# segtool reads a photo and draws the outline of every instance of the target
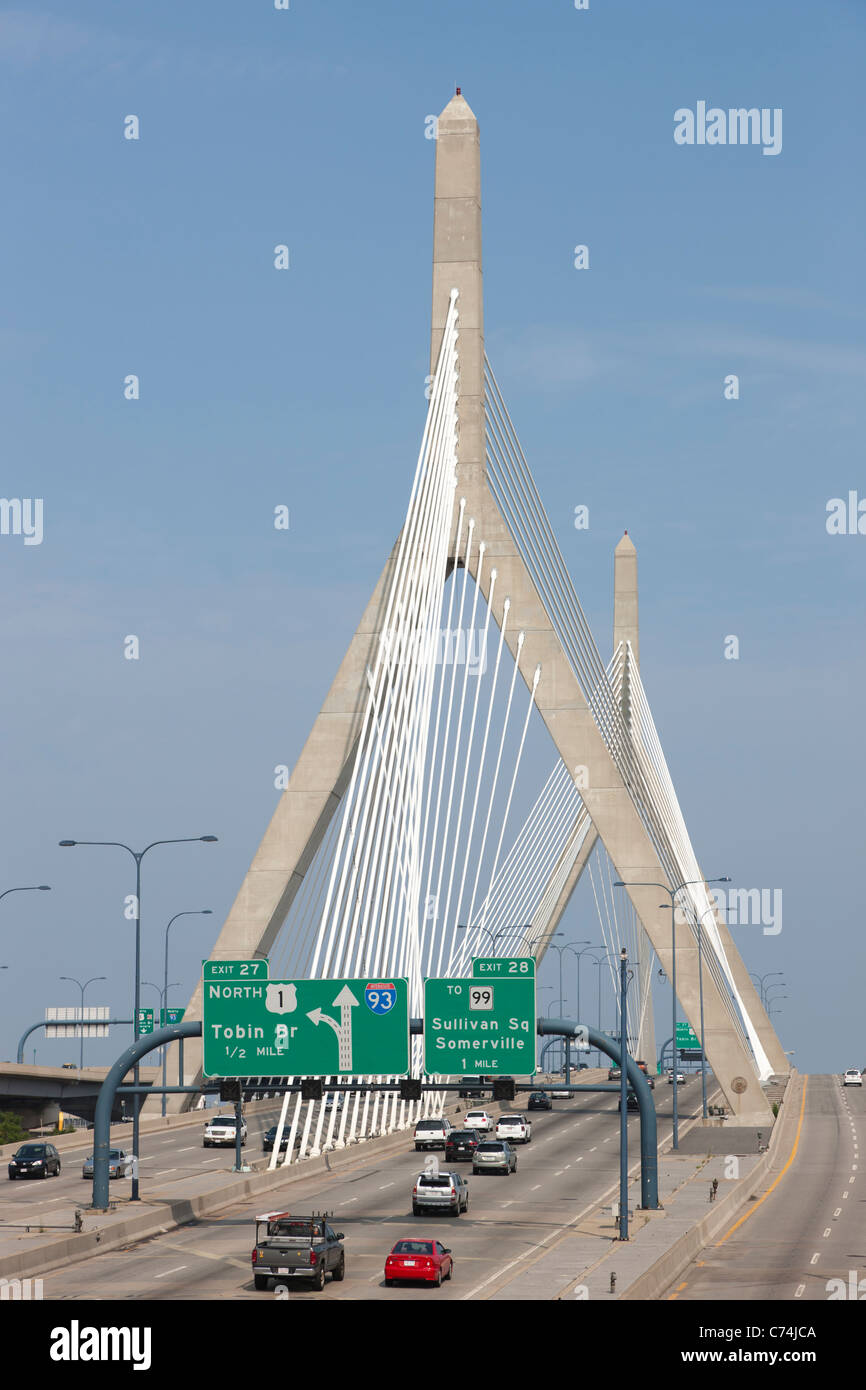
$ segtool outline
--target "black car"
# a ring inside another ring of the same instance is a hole
[[[549,1096],[541,1091],[530,1093],[527,1106],[528,1110],[552,1110],[552,1102]]]
[[[11,1181],[19,1177],[36,1177],[45,1178],[52,1175],[59,1175],[61,1168],[61,1161],[57,1150],[52,1144],[41,1142],[31,1142],[21,1146],[11,1158],[8,1165],[8,1176]]]
[[[445,1148],[445,1160],[472,1159],[475,1151],[482,1137],[478,1131],[473,1129],[465,1130],[452,1130],[447,1138]]]
[[[627,1092],[627,1110],[639,1110],[639,1104],[637,1094],[632,1090],[630,1088]],[[618,1103],[618,1109],[621,1113],[621,1097]]]
[[[272,1151],[275,1143],[278,1126],[274,1125],[264,1133],[262,1142],[264,1151]],[[283,1130],[280,1143],[280,1151],[287,1149],[291,1127],[289,1124],[285,1124]]]

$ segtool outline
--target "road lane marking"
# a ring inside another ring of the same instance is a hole
[[[835,1209],[834,1214],[834,1218],[838,1218],[838,1217],[841,1213],[841,1207],[839,1207]]]
[[[189,1146],[179,1150],[178,1152],[181,1153],[192,1151],[196,1146]]]
[[[358,1197],[353,1197],[352,1199],[347,1199],[339,1205],[344,1205],[352,1203],[358,1201]]]
[[[852,1176],[848,1178],[849,1185],[853,1183],[855,1180],[855,1178],[856,1177]]]
[[[687,1287],[687,1281],[683,1281],[677,1288],[673,1294],[669,1296],[669,1301],[675,1300],[683,1289]]]
[[[379,1189],[380,1191],[385,1190],[396,1184],[392,1181],[383,1185]]]
[[[823,1238],[827,1238],[830,1234],[832,1229],[828,1227],[824,1230],[823,1234]]]
[[[805,1284],[800,1284],[795,1293],[795,1297],[799,1298],[805,1290]]]
[[[810,1265],[814,1265],[818,1261],[819,1257],[819,1253],[817,1251],[812,1257],[810,1261]]]
[[[720,1240],[715,1243],[717,1247],[721,1246],[733,1233],[747,1221],[774,1190],[792,1164],[798,1149],[805,1111],[805,1102],[808,1083],[808,1077],[804,1077],[803,1091],[799,1118],[793,1147],[786,1163],[777,1177],[767,1190],[742,1217],[734,1223]]]
[[[560,1176],[565,1171],[563,1170],[559,1170],[555,1172],[555,1176]]]
[[[847,1199],[849,1194],[847,1190],[844,1190],[842,1194],[842,1199]]]
[[[155,1279],[159,1279],[180,1271],[188,1267],[188,1266],[184,1264],[154,1276]]]
[[[179,1170],[176,1168],[172,1168],[167,1170],[163,1170],[153,1175],[156,1178],[167,1175],[174,1172]]]
[[[513,1204],[513,1199],[501,1203],[501,1205],[504,1208],[509,1206]]]
[[[541,1186],[541,1184],[538,1184],[531,1188],[531,1192],[532,1191],[538,1190]]]
[[[597,1146],[593,1146],[590,1150],[589,1152],[595,1152],[597,1148]]]

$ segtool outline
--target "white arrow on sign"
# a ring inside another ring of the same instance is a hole
[[[325,1021],[334,1031],[338,1039],[338,1070],[352,1072],[352,1009],[361,1003],[354,995],[348,985],[345,985],[332,1003],[340,1007],[340,1023],[325,1013],[319,1007],[306,1014],[315,1025]]]

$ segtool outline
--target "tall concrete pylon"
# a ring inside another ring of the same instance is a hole
[[[490,570],[498,571],[496,593],[511,600],[506,640],[528,689],[539,664],[543,674],[536,693],[536,705],[567,768],[586,768],[589,780],[581,795],[594,826],[625,884],[670,882],[620,772],[609,753],[553,622],[526,566],[525,560],[486,479],[481,191],[479,127],[471,109],[459,90],[438,119],[435,181],[432,362],[437,358],[452,288],[457,288],[460,313],[458,479],[455,507],[465,498],[466,516],[475,519],[476,533],[486,544],[484,569],[470,556],[469,569],[486,602],[490,597]],[[704,971],[705,1051],[732,1113],[744,1124],[768,1122],[769,1112],[749,1048],[733,1024],[720,988]],[[659,888],[631,886],[627,891],[669,977],[672,965],[670,914],[659,911]],[[681,931],[677,946],[678,995],[688,1020],[696,1027],[699,1014],[697,948],[690,932]],[[637,621],[636,558],[633,596],[621,583],[619,622]],[[778,1041],[773,1066],[784,1072],[788,1065],[778,1066]],[[517,633],[524,632],[524,642],[518,647]]]
[[[639,668],[639,620],[637,552],[627,530],[615,548],[614,563],[614,604],[613,649],[615,653],[621,645],[624,655],[621,707],[625,727],[632,731],[632,695],[630,685],[630,671],[632,659]],[[641,997],[648,995],[648,1002],[644,1010],[637,1041],[637,1056],[651,1065],[656,1057],[656,1048],[652,993],[652,947],[645,928],[641,926],[638,931],[638,952],[637,971],[641,986]]]
[[[497,594],[512,599],[506,641],[529,688],[539,663],[545,675],[538,688],[537,706],[567,768],[587,767],[590,783],[582,792],[586,808],[622,880],[668,880],[619,771],[610,756],[556,630],[488,484],[486,468],[479,131],[474,115],[459,91],[439,118],[435,178],[432,362],[436,363],[452,289],[459,290],[459,422],[457,499],[466,498],[466,516],[476,518],[476,534],[486,542],[487,564],[479,577],[476,551],[468,567],[486,602],[490,597],[490,566],[498,567]],[[268,953],[348,785],[367,700],[366,670],[378,645],[398,539],[211,954],[216,959],[248,958]],[[704,980],[707,1055],[731,1109],[742,1123],[765,1123],[770,1113],[748,1050],[732,1024],[718,989]],[[665,968],[670,969],[669,923],[658,910],[658,889],[630,888],[629,894]],[[693,1024],[697,1015],[697,953],[681,938],[677,944],[677,971],[682,1005]],[[194,1084],[202,1073],[200,1040],[187,1040],[184,1058],[186,1084]],[[201,984],[189,1002],[187,1018],[201,1017]],[[518,652],[516,634],[525,631],[523,646]]]

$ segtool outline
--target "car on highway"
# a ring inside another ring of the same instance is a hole
[[[420,1151],[435,1148],[446,1148],[448,1137],[453,1127],[447,1117],[442,1116],[434,1118],[417,1120],[413,1138],[415,1150]]]
[[[445,1151],[445,1161],[454,1161],[464,1159],[471,1159],[474,1152],[481,1140],[481,1136],[477,1130],[471,1129],[464,1129],[460,1130],[452,1129],[446,1142]]]
[[[607,1078],[609,1082],[618,1081],[621,1079],[621,1072],[619,1067],[611,1066],[608,1071],[608,1076]]]
[[[234,1115],[218,1115],[206,1124],[203,1139],[203,1147],[216,1146],[234,1146],[237,1138],[237,1127]],[[247,1136],[247,1129],[246,1122],[241,1120],[241,1146],[245,1145]]]
[[[654,1077],[650,1072],[647,1064],[645,1061],[636,1059],[635,1063],[638,1068],[644,1073],[650,1089],[654,1089],[655,1083]]]
[[[681,1072],[677,1070],[676,1077],[677,1084],[683,1084],[686,1080],[685,1075]],[[672,1070],[669,1070],[667,1074],[668,1084],[673,1085],[674,1083],[674,1075]]]
[[[468,1211],[469,1201],[469,1186],[460,1172],[430,1171],[417,1176],[413,1187],[412,1200],[412,1211],[415,1216],[428,1211],[442,1211],[459,1217],[460,1213]]]
[[[324,1111],[329,1112],[335,1108],[339,1111],[344,1108],[345,1098],[343,1093],[335,1094],[328,1094],[324,1102]]]
[[[120,1149],[109,1149],[109,1179],[132,1176],[134,1164],[133,1156]],[[82,1171],[82,1179],[92,1179],[94,1175],[94,1156],[92,1152],[83,1162]]]
[[[434,1239],[403,1239],[396,1242],[386,1259],[384,1273],[386,1286],[392,1286],[399,1281],[427,1282],[439,1287],[444,1280],[450,1280],[453,1275],[453,1258],[450,1250]]]
[[[59,1175],[61,1170],[61,1162],[57,1149],[52,1144],[45,1142],[30,1142],[20,1146],[10,1159],[8,1165],[8,1180],[26,1177],[36,1177],[43,1178]]]
[[[268,1152],[272,1151],[276,1140],[278,1125],[275,1124],[264,1133],[262,1141],[263,1151]],[[280,1142],[280,1151],[287,1149],[291,1130],[291,1124],[284,1124],[283,1131]]]
[[[496,1124],[495,1135],[497,1139],[503,1139],[512,1143],[516,1141],[526,1144],[530,1142],[532,1136],[531,1121],[521,1114],[508,1114],[500,1116]]]
[[[464,1118],[464,1124],[466,1128],[472,1128],[483,1134],[489,1133],[494,1127],[494,1122],[492,1117],[486,1110],[480,1109],[475,1109],[467,1112]]]
[[[627,1111],[635,1110],[639,1110],[639,1104],[637,1094],[631,1088],[627,1092]],[[618,1111],[621,1112],[622,1108],[621,1097],[618,1102]]]
[[[528,1110],[552,1110],[552,1100],[547,1094],[541,1091],[530,1093],[527,1106]]]
[[[860,1070],[856,1068],[848,1068],[843,1075],[843,1085],[857,1085],[862,1086],[862,1074]]]
[[[266,1290],[272,1280],[311,1280],[315,1289],[321,1292],[328,1272],[336,1283],[345,1278],[344,1234],[331,1228],[326,1217],[319,1214],[311,1216],[294,1216],[288,1212],[271,1212],[256,1217],[256,1244],[250,1254],[255,1290]]]
[[[478,1174],[485,1171],[497,1171],[504,1172],[506,1176],[517,1170],[517,1154],[507,1141],[497,1140],[488,1140],[479,1145],[473,1157],[473,1174]]]

